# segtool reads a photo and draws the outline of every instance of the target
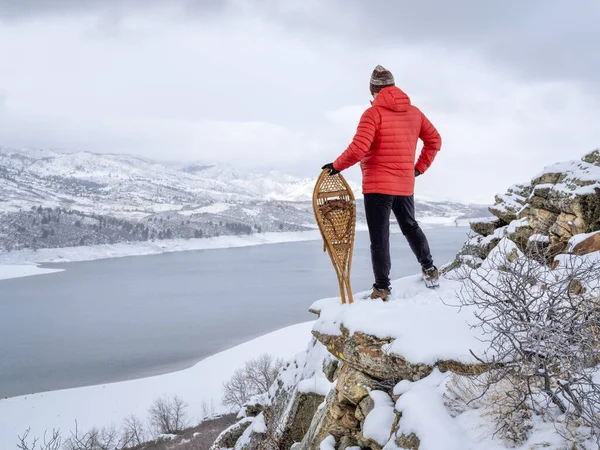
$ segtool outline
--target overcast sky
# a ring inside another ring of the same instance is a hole
[[[132,154],[173,161],[205,160],[229,163],[256,170],[277,169],[301,176],[316,176],[321,165],[336,158],[350,142],[360,115],[369,104],[369,76],[375,65],[380,64],[392,71],[397,83],[433,122],[443,136],[443,148],[430,171],[418,180],[417,193],[434,198],[488,202],[511,183],[527,180],[546,165],[556,161],[577,158],[600,145],[600,2],[593,0],[462,1],[256,0],[169,0],[0,0],[0,145],[24,146]],[[349,175],[359,180],[356,168]]]

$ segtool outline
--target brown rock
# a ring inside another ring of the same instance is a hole
[[[331,390],[325,401],[326,403],[324,407],[317,410],[308,430],[297,449],[300,450],[314,450],[319,449],[320,444],[328,435],[332,435],[338,441],[344,436],[354,436],[357,431],[345,427],[342,423],[343,415],[336,420],[332,414],[332,410],[338,411],[344,411],[345,415],[349,413],[353,415],[354,409],[346,405],[336,406],[336,390]]]
[[[355,409],[346,404],[338,403],[336,402],[331,405],[329,409],[330,414],[333,419],[338,420],[342,419],[347,413],[355,411],[353,410]]]
[[[341,325],[341,335],[335,335],[323,334],[316,331],[311,332],[331,353],[344,361],[344,365],[376,380],[388,380],[393,379],[399,381],[405,379],[412,381],[416,379],[421,379],[430,374],[434,366],[423,364],[412,364],[402,357],[398,355],[384,351],[383,347],[393,341],[389,338],[384,339],[358,332],[349,335],[348,329]],[[466,371],[471,370],[472,365],[452,362],[457,371],[462,367]],[[340,390],[340,379],[343,374],[339,371],[337,395],[347,399],[346,392]],[[365,393],[360,391],[359,397]],[[354,394],[353,399],[358,398]],[[446,361],[441,363],[450,364]]]
[[[281,434],[279,445],[280,448],[290,448],[293,443],[301,441],[309,428],[319,406],[324,400],[324,396],[312,393],[297,393]]]
[[[585,225],[581,232],[586,233],[596,231],[600,229],[600,189],[596,188],[594,194],[580,195],[576,196],[573,200],[570,201],[570,208],[574,214],[580,218]]]
[[[382,347],[390,343],[393,339],[383,339],[357,332],[350,336],[348,331],[342,324],[341,328],[342,334],[338,335],[323,334],[313,330],[313,335],[335,356],[343,360],[345,365],[373,378],[381,380],[393,378],[400,380],[405,379],[412,380],[416,373],[422,378],[430,373],[433,368],[424,364],[411,364],[400,356],[387,353]],[[353,399],[365,393],[361,391],[353,395]],[[339,373],[338,384],[342,375]],[[338,392],[343,393],[338,386]]]
[[[357,440],[349,436],[344,436],[339,440],[338,450],[345,450],[348,448],[357,446],[358,442],[357,444]]]
[[[367,396],[361,401],[356,410],[355,415],[356,418],[361,421],[364,421],[369,413],[373,410],[374,406],[374,402],[370,396]]]
[[[545,173],[540,176],[534,179],[531,184],[535,186],[542,184],[556,184],[560,182],[565,179],[566,175],[562,173]]]
[[[471,230],[480,235],[487,236],[493,234],[496,229],[505,225],[506,225],[502,220],[498,219],[493,221],[475,222],[471,222],[470,225]]]
[[[572,214],[561,212],[557,217],[555,223],[549,228],[549,232],[557,236],[562,240],[568,240],[574,235],[582,233],[586,226],[582,219],[574,214]]]
[[[246,412],[246,416],[249,417],[255,417],[259,415],[265,409],[264,405],[260,404],[261,403],[258,403],[254,404],[250,404],[245,406]]]
[[[563,253],[564,253],[567,247],[567,241],[554,239],[551,236],[551,242],[549,247],[547,251],[547,255],[552,258],[557,255]]]
[[[585,162],[599,166],[600,166],[600,149],[597,149],[585,155],[582,159]]]
[[[584,240],[578,243],[573,249],[573,253],[580,256],[594,252],[600,251],[600,232],[597,232]]]
[[[552,212],[545,209],[539,208],[540,209],[532,208],[531,207],[530,214],[528,217],[530,227],[534,230],[534,233],[539,234],[545,234],[547,235],[550,228],[555,222],[558,214]]]
[[[369,395],[369,391],[374,388],[373,380],[363,373],[356,370],[345,364],[341,369],[339,373],[336,388],[343,397],[353,405],[358,405],[362,399]]]
[[[234,448],[237,442],[244,432],[252,423],[252,421],[248,419],[243,419],[230,427],[220,435],[218,439],[214,442],[210,448],[210,450],[217,450],[223,448]]]
[[[365,438],[365,437],[361,434],[357,436],[357,441],[361,449],[382,450],[382,447],[376,442],[370,439]]]
[[[534,233],[533,229],[530,226],[526,225],[522,226],[516,228],[514,233],[508,234],[507,233],[507,237],[517,244],[518,248],[522,251],[525,251],[529,243],[529,239]]]
[[[337,377],[339,371],[340,365],[338,359],[331,359],[323,361],[323,372],[328,381],[333,382]]]
[[[403,435],[397,436],[396,441],[397,446],[403,449],[412,450],[418,450],[420,446],[420,441],[418,437],[412,432],[409,436]]]
[[[342,426],[346,428],[351,430],[360,428],[359,427],[359,421],[355,418],[354,413],[354,412],[346,414],[342,417],[341,422]]]
[[[489,212],[498,218],[505,223],[509,223],[517,218],[517,210],[513,208],[508,207],[507,208],[505,204],[500,204],[488,207]]]
[[[573,279],[569,284],[569,293],[573,295],[581,295],[586,294],[587,290],[578,279]]]

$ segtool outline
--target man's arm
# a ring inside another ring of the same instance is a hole
[[[419,135],[419,138],[423,141],[424,145],[414,168],[422,175],[431,165],[441,147],[442,141],[441,136],[425,115],[421,112],[422,119],[421,128]]]
[[[358,125],[356,133],[351,143],[348,147],[334,162],[334,167],[338,172],[346,169],[361,161],[364,156],[370,149],[374,141],[380,122],[380,118],[379,113],[372,108],[368,108],[363,114]]]

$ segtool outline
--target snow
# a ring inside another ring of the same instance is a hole
[[[395,408],[402,416],[396,436],[415,434],[420,438],[420,450],[505,450],[509,448],[524,450],[540,448],[560,449],[567,448],[564,439],[557,431],[556,426],[533,413],[528,439],[521,445],[515,445],[504,441],[497,435],[495,426],[491,419],[491,415],[495,409],[494,395],[485,396],[484,400],[453,417],[445,403],[447,399],[444,395],[453,376],[449,373],[442,374],[437,368],[429,376],[416,382],[402,380],[394,389],[394,394],[400,396],[396,403]],[[385,448],[398,448],[393,444],[394,436]],[[582,446],[581,448],[595,448],[592,443],[590,447]]]
[[[554,190],[566,194],[570,196],[591,194],[595,193],[596,189],[600,189],[600,167],[594,164],[587,163],[583,161],[569,161],[552,165],[547,167],[534,178],[537,178],[545,174],[556,173],[564,174],[564,179],[560,182],[554,185],[539,185],[535,187],[550,187]]]
[[[243,433],[237,441],[235,445],[234,450],[241,450],[246,447],[249,442],[250,442],[251,436],[253,433],[252,425],[248,426]],[[252,418],[252,423],[254,420],[254,418]]]
[[[535,242],[548,243],[551,241],[550,240],[549,236],[540,234],[535,234],[531,236],[530,237],[528,241],[531,242]]]
[[[328,435],[320,444],[319,449],[322,450],[335,450],[336,441],[334,437],[330,435]]]
[[[193,210],[194,213],[200,213],[219,214],[223,212],[228,210],[231,206],[231,205],[223,203],[215,203],[210,205]]]
[[[371,391],[369,394],[374,403],[374,407],[369,413],[364,421],[363,434],[365,437],[373,440],[383,447],[389,439],[393,424],[395,419],[394,404],[388,394],[382,391]]]
[[[429,376],[419,381],[411,383],[402,387],[402,394],[396,403],[396,409],[402,414],[397,435],[409,435],[414,432],[420,439],[420,450],[465,450],[473,448],[466,436],[457,423],[450,415],[444,404],[442,394],[445,387],[444,381],[448,375],[442,374],[435,368]],[[482,447],[490,450],[494,447]]]
[[[181,251],[218,249],[302,241],[322,239],[320,233],[315,230],[298,232],[273,232],[239,236],[223,236],[211,238],[162,240],[154,242],[126,243],[73,247],[30,250],[23,250],[6,253],[0,253],[0,263],[21,263],[25,264],[38,263],[67,262],[86,261],[99,259],[156,254]]]
[[[267,431],[267,427],[265,421],[264,414],[262,411],[255,419],[250,427],[251,428],[253,433],[264,433]]]
[[[499,220],[498,219],[498,218],[494,216],[489,217],[479,218],[468,219],[469,224],[472,223],[493,223]]]
[[[35,275],[49,274],[52,273],[61,272],[63,269],[53,269],[41,268],[36,265],[29,264],[27,265],[16,265],[10,264],[8,265],[0,265],[0,280],[23,277]]]
[[[14,448],[17,436],[31,426],[31,436],[41,436],[46,429],[59,428],[65,432],[73,428],[77,419],[80,430],[87,430],[95,426],[101,428],[112,424],[120,426],[124,418],[133,414],[144,420],[151,404],[157,397],[177,395],[189,403],[188,413],[193,422],[198,423],[204,416],[202,402],[221,405],[222,384],[232,376],[233,372],[247,361],[267,352],[274,356],[288,359],[304,349],[311,338],[310,330],[314,323],[307,322],[276,331],[210,357],[185,370],[158,376],[110,384],[41,393],[0,400],[0,449]],[[216,413],[228,412],[224,407],[217,407]]]
[[[298,388],[298,392],[305,393],[314,393],[319,395],[326,396],[334,385],[325,378],[311,378],[309,379],[303,380],[299,383]]]
[[[512,234],[516,233],[519,228],[528,226],[529,224],[528,220],[529,219],[525,218],[523,219],[519,219],[511,221],[511,223],[507,226],[506,231],[507,234]]]
[[[462,286],[460,282],[442,278],[438,289],[427,289],[419,275],[406,277],[393,282],[391,298],[386,302],[364,299],[367,293],[355,295],[353,304],[342,305],[339,298],[323,299],[314,303],[310,309],[321,311],[320,316],[313,329],[323,334],[341,335],[340,325],[344,325],[350,333],[361,332],[383,338],[390,338],[394,339],[386,350],[403,357],[411,363],[433,364],[440,360],[452,360],[469,363],[476,362],[468,350],[481,354],[486,347],[479,329],[472,329],[469,324],[475,322],[473,311],[467,308],[460,309],[452,305],[458,305],[457,294]]]

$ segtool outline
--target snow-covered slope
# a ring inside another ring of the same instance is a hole
[[[47,150],[0,148],[0,250],[14,250],[26,248],[51,248],[173,238],[213,237],[225,234],[245,234],[270,231],[301,231],[314,227],[311,200],[315,179],[303,179],[272,171],[264,175],[243,171],[234,167],[203,162],[187,165],[162,163],[128,155],[96,154],[85,152],[70,153]],[[444,202],[423,201],[417,204],[419,219],[430,223],[453,222],[456,218],[479,217],[487,213],[481,206]],[[364,222],[364,209],[360,203],[357,208],[359,222]],[[353,185],[353,189],[359,194],[361,187]]]
[[[40,205],[47,207],[60,207],[123,217],[137,213],[150,213],[181,210],[184,205],[190,209],[206,206],[216,202],[237,203],[252,203],[270,201],[293,202],[306,202],[311,200],[315,180],[311,178],[298,178],[274,171],[264,174],[245,172],[229,165],[217,165],[203,162],[191,165],[170,165],[128,155],[96,154],[85,152],[69,153],[46,150],[5,148],[0,147],[0,212],[12,212]],[[438,213],[446,208],[448,217],[466,214],[465,205],[445,202],[421,202],[422,207],[435,207]],[[360,193],[360,187],[351,183],[354,190]]]

